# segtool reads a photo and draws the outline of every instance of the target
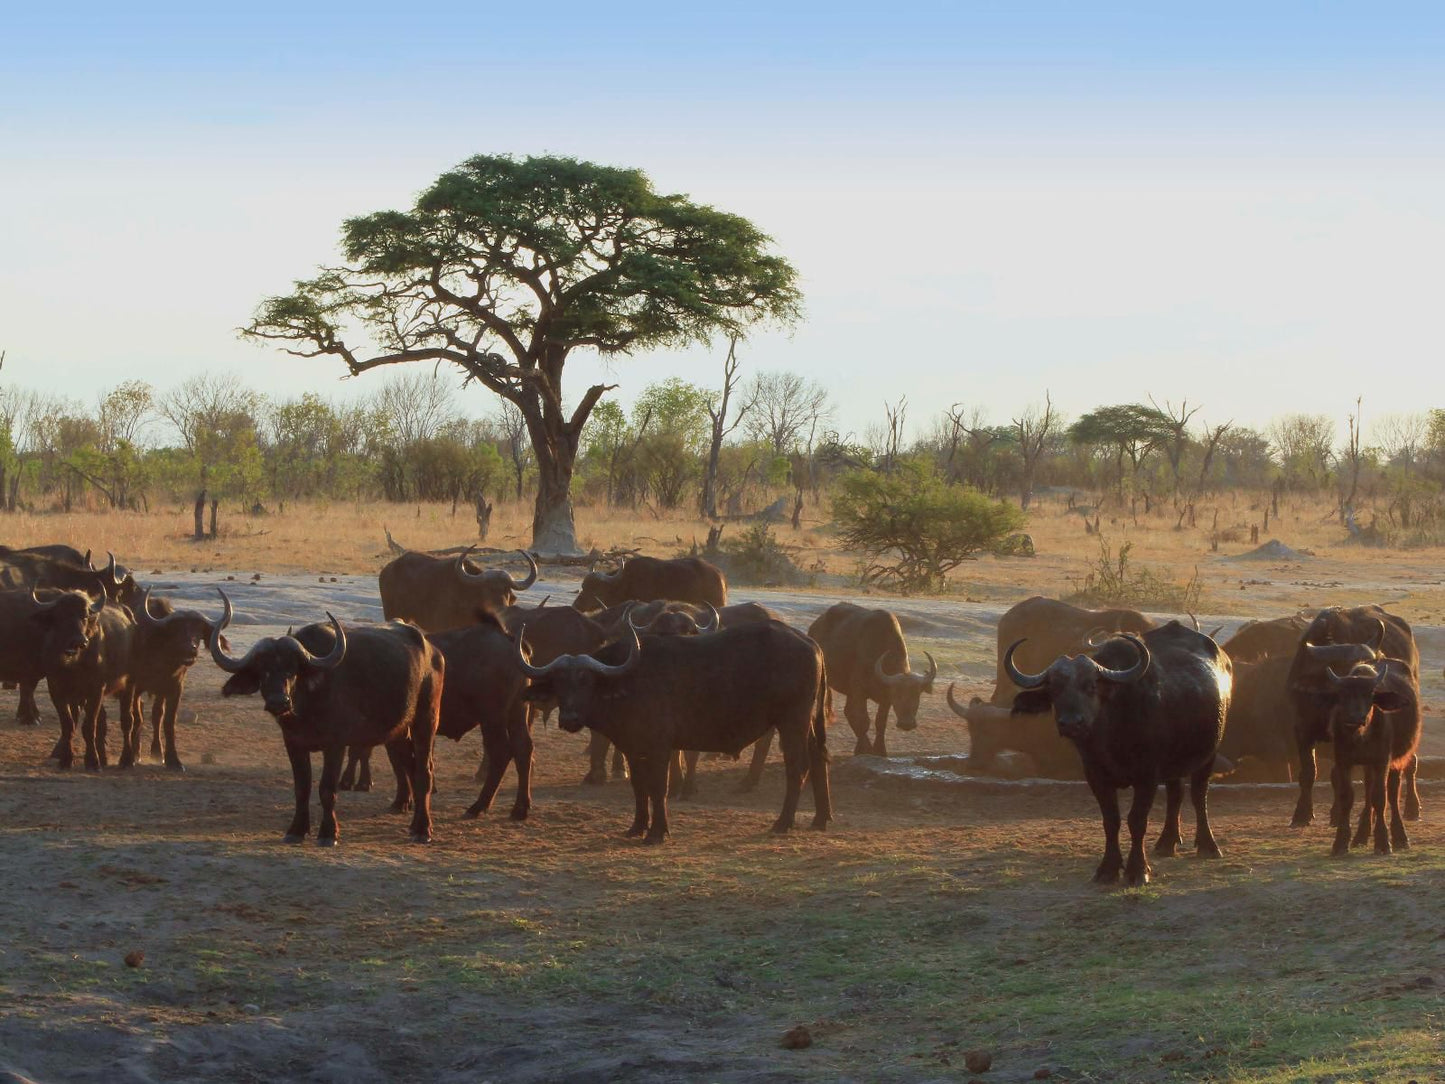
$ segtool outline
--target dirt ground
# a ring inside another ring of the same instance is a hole
[[[534,813],[525,824],[510,823],[511,778],[490,815],[468,822],[479,740],[439,748],[435,844],[408,846],[405,819],[388,815],[389,772],[372,793],[340,795],[341,847],[281,844],[291,805],[289,768],[274,725],[254,698],[221,700],[221,672],[204,661],[191,676],[180,747],[189,769],[60,773],[44,761],[56,733],[47,701],[41,728],[13,724],[14,693],[0,694],[0,1068],[36,1081],[386,1081],[969,1080],[1155,1080],[1445,1080],[1445,834],[1440,783],[1422,787],[1425,811],[1406,854],[1328,859],[1329,829],[1288,830],[1289,788],[1217,786],[1210,801],[1225,860],[1156,859],[1156,883],[1139,890],[1099,890],[1089,880],[1100,846],[1097,811],[1082,785],[948,786],[883,782],[851,762],[846,726],[832,732],[835,827],[778,839],[766,833],[783,793],[776,761],[756,795],[736,794],[741,765],[705,759],[699,799],[673,805],[672,839],[660,849],[620,838],[632,814],[629,786],[581,787],[584,737],[539,728]],[[332,610],[345,622],[377,619],[374,578],[185,573],[153,577],[163,592],[213,610],[217,582],[230,588],[239,612],[233,648]],[[963,698],[990,686],[997,602],[895,601],[916,650],[930,649]],[[943,703],[942,684],[912,734],[889,733],[893,755],[965,752],[968,734]],[[1425,662],[1429,750],[1441,748],[1441,627],[1417,624]],[[816,593],[741,592],[803,626],[832,599]],[[1265,602],[1286,613],[1319,588],[1302,585]],[[795,1024],[809,1028],[812,1046],[790,1051],[779,1040]],[[567,582],[547,580],[532,593],[571,597]]]

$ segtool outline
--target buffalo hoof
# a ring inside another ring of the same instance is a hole
[[[35,726],[39,725],[39,721],[38,717],[29,717],[17,715],[16,720],[17,724],[23,726]]]
[[[338,792],[351,792],[354,788],[354,783],[343,778],[344,779],[338,780],[336,788]]]
[[[527,819],[529,811],[528,807],[517,806],[513,808],[509,815],[509,819],[515,822],[522,822]]]
[[[1397,831],[1393,826],[1390,833],[1390,843],[1395,850],[1407,850],[1410,846],[1407,835],[1403,829]]]
[[[101,765],[98,760],[94,760],[90,758],[86,758],[84,766],[87,772],[95,772],[97,773],[101,771]]]
[[[372,788],[372,785],[370,781],[363,781],[356,784],[352,789],[356,792],[363,793],[370,792]]]
[[[1162,837],[1154,845],[1152,852],[1156,857],[1177,857],[1177,851],[1178,839],[1166,839]]]
[[[830,818],[821,816],[815,816],[810,826],[812,830],[819,831],[825,831],[830,823]]]
[[[665,842],[666,834],[656,834],[648,833],[644,839],[644,845],[651,846],[661,845]]]
[[[429,845],[433,842],[431,834],[428,832],[414,831],[409,834],[409,843],[419,845]]]
[[[1314,818],[1312,813],[1302,814],[1297,812],[1292,818],[1289,826],[1292,828],[1302,828],[1307,827],[1312,823]]]
[[[585,785],[605,785],[607,781],[605,769],[602,772],[590,771],[583,777],[582,782]]]
[[[1118,882],[1121,871],[1121,866],[1107,864],[1101,864],[1092,879],[1097,884],[1112,885]]]
[[[57,741],[48,757],[51,759],[67,759],[74,755],[69,752],[63,739]]]
[[[462,815],[464,819],[479,819],[480,815],[486,811],[479,801],[470,806]]]
[[[412,811],[412,803],[408,801],[406,802],[393,802],[388,808],[387,812],[390,814],[400,814]]]
[[[736,788],[736,793],[750,793],[756,790],[759,780],[750,777],[746,777],[739,782]]]
[[[1330,852],[1332,858],[1345,858],[1350,856],[1350,850],[1348,844],[1342,845],[1335,845]]]
[[[638,838],[647,834],[647,826],[634,824],[624,833],[624,838]]]
[[[771,833],[777,835],[784,835],[789,833],[793,826],[791,822],[786,823],[780,819],[771,827]]]
[[[1374,851],[1376,855],[1388,856],[1393,853],[1392,845],[1388,839],[1384,840],[1376,840],[1374,847]]]
[[[149,751],[150,760],[158,762],[163,760],[163,749],[159,743],[153,743]]]
[[[1218,859],[1222,858],[1222,852],[1215,841],[1209,840],[1202,843],[1196,842],[1196,856],[1205,859]]]
[[[318,836],[316,843],[318,847],[323,847],[330,848],[338,846],[338,838],[335,836]]]
[[[300,844],[306,839],[307,833],[288,832],[283,837],[282,842],[288,844]]]
[[[165,762],[166,769],[173,772],[184,773],[186,769],[184,765],[178,758],[173,757],[167,759]]]
[[[862,756],[873,755],[873,749],[870,743],[861,740],[856,743],[854,751],[854,756]]]
[[[1420,819],[1420,805],[1417,797],[1412,795],[1406,798],[1403,809],[1403,819],[1407,821],[1416,821]]]

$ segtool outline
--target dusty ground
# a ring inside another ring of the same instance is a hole
[[[220,672],[204,663],[193,674],[188,703],[200,716],[180,731],[184,776],[147,765],[128,773],[59,773],[45,764],[54,724],[23,730],[10,723],[14,693],[0,696],[0,1065],[42,1081],[314,1080],[323,1081],[1028,1080],[1044,1068],[1063,1080],[1444,1080],[1445,786],[1429,783],[1408,854],[1327,859],[1328,829],[1287,830],[1291,796],[1283,787],[1217,787],[1211,800],[1224,861],[1159,860],[1151,887],[1107,892],[1088,882],[1100,848],[1097,814],[1081,786],[937,787],[883,784],[849,764],[851,743],[834,730],[835,828],[776,840],[765,833],[782,798],[776,764],[757,795],[736,795],[737,764],[704,760],[701,799],[674,806],[673,839],[657,850],[621,838],[632,808],[626,784],[581,788],[581,737],[539,730],[537,805],[525,826],[507,822],[511,783],[481,822],[459,819],[474,796],[477,739],[440,749],[436,844],[407,846],[403,821],[385,814],[390,789],[340,796],[342,844],[335,852],[278,842],[290,814],[290,776],[275,728],[254,699],[220,700]],[[157,575],[170,593],[212,607],[216,582],[227,583],[240,609],[234,646],[331,609],[352,622],[378,616],[370,577]],[[928,647],[965,694],[988,686],[998,603],[919,599],[897,603],[916,647]],[[938,696],[926,701],[919,730],[890,740],[894,754],[962,752],[967,735]],[[748,592],[803,625],[829,601],[818,594]],[[1425,623],[1420,633],[1432,701],[1440,703],[1441,628]],[[1428,568],[1379,568],[1382,585],[1397,571],[1429,598]],[[782,1032],[801,1023],[812,1031],[810,1049],[781,1049]],[[1281,612],[1323,588],[1281,585]],[[964,1068],[970,1050],[992,1055],[986,1074]],[[1440,723],[1431,711],[1430,742],[1439,750]],[[560,580],[533,589],[569,594]]]

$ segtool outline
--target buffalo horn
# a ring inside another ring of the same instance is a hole
[[[604,675],[620,675],[630,670],[640,661],[641,647],[637,628],[628,621],[631,640],[628,658],[622,664],[608,665],[586,654],[573,655],[569,654],[560,655],[542,667],[532,666],[523,651],[522,637],[518,640],[517,649],[518,664],[523,674],[530,678],[540,679],[555,669],[576,667]]]
[[[105,571],[108,578],[114,587],[118,587],[122,585],[122,580],[116,573],[116,560],[113,552],[108,551],[108,564]]]
[[[465,563],[467,557],[475,547],[475,545],[470,545],[456,557],[455,568],[458,574],[464,581],[479,578],[482,574],[472,574],[467,569]]]
[[[209,646],[213,660],[219,668],[229,673],[238,673],[249,667],[261,645],[259,640],[244,657],[238,660],[228,654],[220,645],[222,631],[229,625],[233,617],[232,603],[224,590],[218,587],[218,592],[223,600],[224,610],[221,621],[212,628]]]
[[[51,610],[58,606],[61,600],[58,598],[47,601],[40,600],[36,594],[36,589],[33,584],[30,589],[30,597],[32,602],[36,608],[36,612],[43,612]]]
[[[704,603],[709,614],[709,619],[707,624],[699,624],[694,621],[695,628],[698,633],[707,633],[712,632],[718,629],[720,625],[720,616],[714,606],[710,603]]]
[[[1201,628],[1196,616],[1192,612],[1187,614],[1192,624],[1193,631],[1197,632],[1201,632]]]
[[[968,719],[966,711],[958,705],[954,697],[954,689],[955,685],[951,681],[946,694],[947,703],[955,714],[962,718]]]
[[[142,604],[136,615],[139,626],[149,628],[159,628],[166,624],[174,614],[162,619],[157,619],[151,613],[149,607],[151,588],[147,587],[143,593]]]
[[[1382,620],[1376,618],[1375,623],[1377,627],[1377,634],[1373,643],[1369,644],[1377,653],[1381,650],[1386,634],[1386,626]]]
[[[346,654],[347,644],[345,633],[339,621],[327,610],[327,616],[333,628],[336,638],[332,650],[324,657],[315,657],[302,645],[303,656],[306,666],[313,669],[325,671],[333,670],[340,665]]]
[[[89,569],[94,570],[92,559],[92,550],[86,549],[82,563]]]
[[[525,550],[518,550],[530,566],[529,575],[522,581],[517,580],[507,573],[512,590],[519,592],[530,588],[537,580],[539,571],[537,563],[530,553]]]
[[[1015,641],[1007,650],[1004,657],[1004,664],[1005,670],[1012,682],[1021,689],[1033,689],[1042,686],[1047,674],[1047,670],[1036,674],[1028,674],[1019,670],[1013,662],[1013,656],[1018,647],[1026,642],[1026,638]]]
[[[1134,665],[1124,670],[1115,670],[1104,667],[1095,662],[1099,677],[1120,684],[1130,684],[1141,678],[1150,665],[1150,654],[1145,644],[1133,634],[1123,632],[1119,637],[1128,641],[1136,648],[1139,657]]]
[[[1088,632],[1084,638],[1085,645],[1090,648],[1099,647],[1115,634],[1105,626],[1097,626]]]

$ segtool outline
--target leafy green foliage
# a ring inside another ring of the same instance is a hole
[[[1013,505],[990,499],[974,490],[946,484],[917,462],[904,461],[891,476],[861,470],[844,476],[832,507],[844,545],[866,553],[874,561],[865,574],[866,578],[907,592],[942,589],[947,573],[978,553],[993,549],[1026,522],[1023,513]]]
[[[791,585],[803,582],[806,577],[790,553],[778,540],[768,524],[759,522],[750,526],[737,536],[721,539],[717,553],[708,554],[709,558],[723,568],[730,582],[741,585]]]

